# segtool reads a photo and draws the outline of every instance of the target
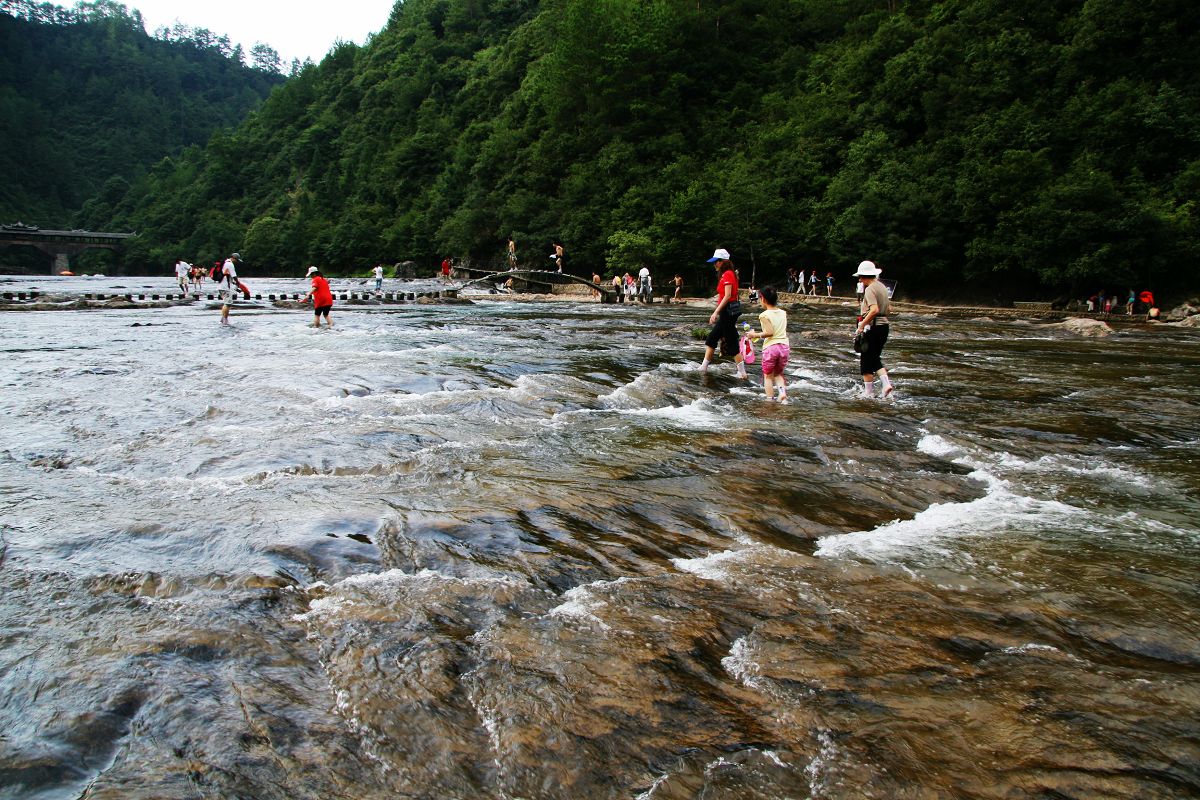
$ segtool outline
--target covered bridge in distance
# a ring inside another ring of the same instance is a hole
[[[15,246],[30,246],[49,255],[53,258],[50,274],[60,274],[69,270],[70,257],[90,249],[103,249],[120,252],[124,245],[124,241],[137,235],[130,233],[115,233],[78,230],[46,230],[19,222],[0,226],[0,247]]]

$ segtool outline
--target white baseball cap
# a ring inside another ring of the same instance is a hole
[[[881,270],[875,266],[874,262],[868,261],[862,261],[859,265],[857,271],[852,275],[855,277],[876,277],[881,274]]]
[[[707,263],[713,263],[720,260],[730,260],[730,255],[726,249],[716,249],[712,258],[708,259]]]
[[[309,277],[320,270],[315,266],[310,266],[306,273],[306,277]]]

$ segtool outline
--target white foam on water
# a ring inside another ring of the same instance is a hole
[[[666,371],[678,373],[694,373],[698,371],[699,367],[699,361],[687,361],[683,362],[673,362],[661,364],[658,368]],[[630,349],[641,349],[636,347]]]
[[[1078,476],[1095,478],[1125,486],[1131,485],[1144,489],[1152,489],[1159,483],[1147,476],[1132,470],[1109,464],[1093,465],[1088,458],[1070,455],[1048,455],[1023,465],[1024,470],[1040,473],[1066,473]]]
[[[618,387],[612,391],[597,398],[600,403],[608,408],[624,408],[632,404],[637,405],[640,401],[638,396],[652,391],[651,383],[658,377],[655,371],[650,371],[638,375],[633,381]]]
[[[596,596],[595,590],[612,586],[618,586],[631,580],[625,577],[610,581],[598,581],[572,588],[562,595],[563,602],[549,611],[548,615],[556,618],[581,620],[594,624],[604,631],[611,630],[610,626],[594,613],[609,604],[607,600]]]
[[[959,538],[985,536],[1011,529],[1030,530],[1070,517],[1085,514],[1081,509],[1052,500],[1039,500],[1014,493],[1006,482],[986,472],[976,471],[970,476],[984,481],[987,485],[984,497],[965,502],[934,504],[908,520],[898,520],[886,523],[872,530],[829,536],[820,540],[815,556],[830,558],[856,556],[871,559],[885,559],[908,550],[932,551],[944,555],[950,555],[950,551],[941,543]]]
[[[917,449],[927,454],[947,458],[974,469],[969,476],[985,484],[985,495],[972,501],[934,504],[910,519],[888,522],[874,529],[821,538],[815,554],[819,557],[856,557],[884,560],[908,551],[930,552],[950,556],[950,542],[957,539],[992,535],[1009,530],[1034,531],[1048,527],[1061,527],[1068,518],[1075,529],[1087,528],[1091,511],[1061,502],[1025,496],[1004,474],[1018,480],[1024,474],[1056,474],[1099,481],[1107,486],[1115,484],[1149,490],[1156,484],[1145,475],[1111,464],[1094,465],[1081,456],[1055,454],[1029,459],[1010,453],[978,453],[937,434],[925,434],[918,443]]]
[[[602,409],[576,409],[556,414],[553,419],[553,424],[564,425],[573,416],[612,416],[659,421],[687,430],[708,431],[724,430],[728,425],[728,420],[734,416],[733,410],[723,406],[709,398],[702,397],[680,406],[668,406],[648,408]]]
[[[1053,646],[1036,643],[1027,643],[1019,646],[1012,646],[1004,648],[1002,652],[1008,654],[1020,654],[1039,651],[1060,652],[1059,648]]]
[[[655,778],[650,787],[644,792],[638,795],[634,800],[652,800],[658,787],[667,782],[672,777],[671,773],[665,773]]]
[[[765,398],[765,394],[761,387],[749,381],[732,387],[727,391],[730,395],[763,399]]]
[[[787,371],[787,375],[796,380],[788,380],[788,391],[799,390],[829,394],[843,394],[845,379],[841,373],[823,372],[810,368],[802,367]]]
[[[683,558],[676,558],[670,559],[675,567],[681,571],[693,574],[706,579],[720,581],[727,579],[730,575],[728,566],[746,562],[758,548],[747,548],[740,550],[727,550],[702,557],[689,559]]]
[[[677,426],[695,430],[722,430],[726,427],[728,419],[734,415],[730,409],[720,406],[708,398],[699,398],[681,406],[667,406],[658,408],[621,410],[622,415],[663,420]]]
[[[761,678],[761,665],[752,659],[753,649],[751,644],[747,641],[748,637],[741,637],[734,641],[730,649],[730,654],[722,659],[721,663],[726,672],[737,681],[750,688],[761,691],[763,688]]]
[[[293,616],[296,621],[304,622],[315,621],[338,615],[342,609],[354,605],[359,597],[366,595],[369,602],[393,606],[400,605],[413,595],[421,595],[447,585],[475,587],[527,589],[529,583],[508,575],[477,570],[477,574],[468,577],[449,575],[427,568],[415,573],[394,569],[376,573],[365,573],[346,577],[330,586],[328,595],[310,600],[309,611]]]
[[[1096,463],[1097,456],[1086,457],[1068,454],[1054,454],[1044,455],[1032,460],[1007,452],[992,454],[971,454],[963,447],[935,434],[925,434],[918,443],[917,448],[920,452],[940,457],[952,457],[954,461],[971,467],[987,475],[990,483],[992,470],[1000,470],[1020,473],[1049,474],[1065,474],[1077,477],[1094,478],[1104,482],[1136,487],[1149,490],[1155,488],[1159,482],[1148,476],[1128,468],[1109,463]]]
[[[925,434],[919,441],[916,449],[920,452],[940,457],[945,457],[964,452],[961,447],[938,435],[934,434]]]
[[[804,769],[810,785],[810,797],[814,800],[826,796],[832,777],[831,770],[841,756],[841,750],[834,741],[828,730],[817,730],[818,752]]]

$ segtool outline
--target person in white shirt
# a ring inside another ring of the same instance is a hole
[[[222,300],[221,315],[221,324],[226,325],[228,321],[230,306],[237,297],[239,291],[236,265],[240,263],[240,254],[235,252],[224,262],[222,270],[222,278],[219,284],[219,294]]]
[[[382,265],[377,264],[373,270],[375,281],[375,288],[378,293],[382,290],[383,278],[384,271]]]
[[[639,272],[639,287],[638,291],[639,297],[643,303],[648,303],[652,302],[652,284],[651,275],[648,267],[643,266]]]
[[[181,258],[178,258],[175,264],[175,272],[180,289],[184,296],[187,296],[189,292],[189,277],[191,269],[191,265]]]

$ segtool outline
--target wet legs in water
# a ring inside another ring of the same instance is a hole
[[[873,397],[875,380],[878,376],[881,388],[880,397],[884,399],[888,398],[893,394],[894,388],[887,373],[887,369],[881,368],[874,373],[867,373],[862,375],[864,387],[863,394],[864,397]]]
[[[764,374],[764,387],[767,401],[776,399],[781,403],[787,403],[787,393],[786,380],[782,372],[776,375],[772,374]]]
[[[706,373],[711,362],[715,352],[713,347],[705,345],[705,354],[699,368],[701,372]],[[737,377],[744,380],[748,379],[742,355],[739,352],[734,358],[737,371]]]

